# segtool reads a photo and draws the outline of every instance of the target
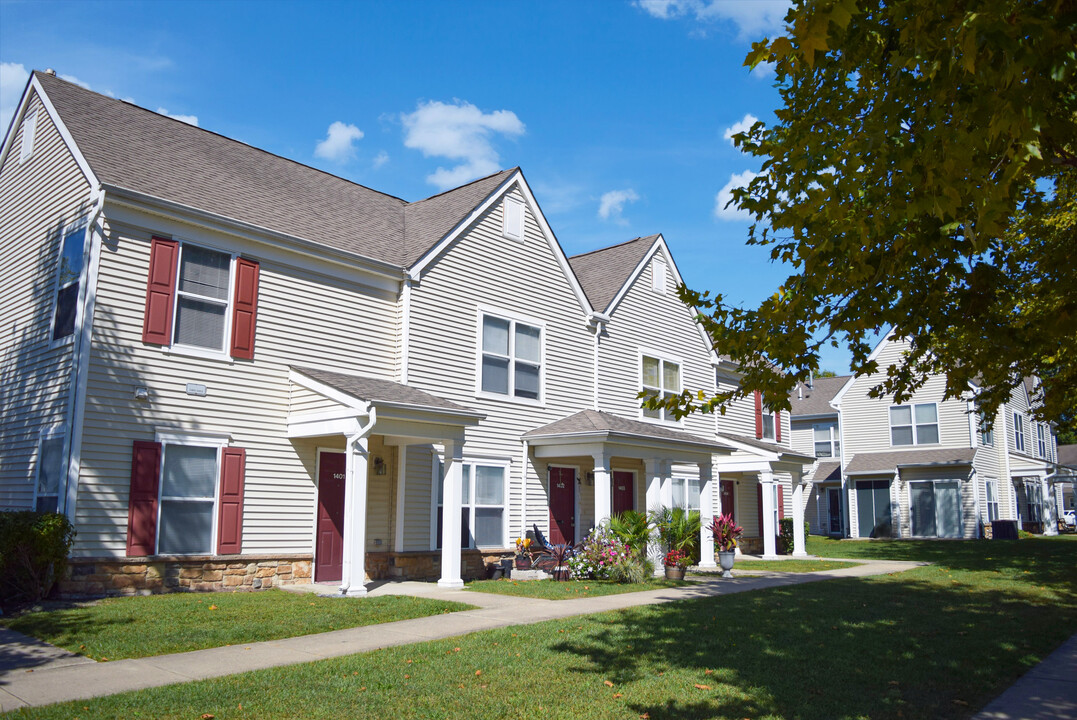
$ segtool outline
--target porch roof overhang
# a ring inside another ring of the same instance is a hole
[[[733,450],[727,445],[656,425],[628,419],[600,411],[584,410],[528,432],[522,436],[534,449],[537,457],[558,457],[587,456],[602,452],[608,455],[644,459],[667,456],[675,461],[692,462],[706,462],[715,454],[729,454]]]
[[[293,411],[288,414],[288,437],[309,437],[340,434],[353,435],[365,425],[359,418],[375,417],[375,426],[369,430],[385,436],[387,444],[406,444],[410,442],[451,440],[462,441],[465,428],[476,425],[485,418],[485,414],[410,386],[388,380],[293,366],[289,374],[289,382],[323,396],[335,403],[332,407],[315,411]]]
[[[863,475],[896,474],[901,468],[919,468],[972,466],[977,451],[973,448],[944,448],[942,449],[914,450],[869,453],[856,453],[850,460],[845,469],[845,476]]]
[[[820,461],[815,469],[812,479],[813,483],[841,482],[841,471],[841,463],[838,461]]]
[[[730,434],[720,433],[718,436],[720,440],[735,449],[755,456],[754,460],[763,460],[769,462],[792,463],[801,465],[815,463],[816,457],[796,452],[791,449],[776,443]]]

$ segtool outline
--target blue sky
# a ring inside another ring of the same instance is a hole
[[[769,262],[769,249],[745,246],[748,223],[734,213],[717,210],[719,193],[737,178],[747,178],[759,165],[733,148],[724,135],[749,115],[770,123],[779,99],[768,72],[750,72],[742,64],[751,42],[779,29],[786,0],[606,0],[590,2],[207,2],[36,2],[0,0],[0,110],[5,130],[29,70],[50,68],[93,88],[411,201],[506,167],[521,166],[560,243],[570,255],[661,231],[690,287],[726,293],[728,300],[753,305],[774,292],[789,270]],[[846,373],[848,353],[829,350],[822,366]]]

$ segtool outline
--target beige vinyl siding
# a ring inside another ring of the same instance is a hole
[[[128,224],[111,223],[102,253],[87,400],[86,421],[76,519],[79,531],[74,552],[79,555],[123,555],[125,548],[132,441],[154,439],[156,429],[182,433],[228,433],[231,445],[247,449],[244,509],[243,552],[310,552],[316,494],[313,456],[299,451],[311,443],[287,440],[287,417],[292,400],[314,402],[310,397],[289,388],[289,365],[320,367],[342,372],[392,378],[395,349],[392,334],[396,324],[395,296],[369,287],[300,269],[281,253],[247,241],[126,213]],[[171,234],[261,260],[255,359],[230,361],[196,358],[141,343],[151,233]],[[186,383],[200,383],[207,387],[206,397],[187,396]],[[149,388],[149,401],[133,400],[134,388]]]
[[[479,426],[466,430],[465,459],[491,457],[510,461],[508,539],[518,536],[522,528],[521,437],[522,433],[592,406],[592,338],[585,321],[585,314],[553,252],[542,234],[530,207],[525,207],[525,233],[522,242],[502,237],[502,202],[496,202],[443,253],[427,267],[412,294],[409,384],[487,414]],[[544,324],[543,339],[544,400],[542,406],[476,396],[480,307],[506,311]],[[546,530],[549,517],[536,511],[546,503],[544,481],[529,461],[527,472],[527,523],[536,522]],[[514,188],[510,194],[522,201],[522,195]]]
[[[298,414],[305,413],[316,413],[343,410],[343,406],[336,401],[292,382],[290,386],[290,393],[289,412]]]
[[[738,435],[751,438],[755,438],[755,420],[754,399],[750,396],[738,399],[729,405],[724,415],[719,413],[715,415],[717,431],[722,434]],[[718,391],[727,392],[739,386],[739,377],[731,374],[720,372],[717,375]]]
[[[404,527],[404,545],[397,550],[410,551],[428,551],[435,547],[434,528],[432,510],[436,503],[435,489],[432,483],[433,461],[435,448],[427,444],[406,445]]]
[[[667,423],[643,418],[636,395],[641,389],[641,354],[647,354],[680,363],[682,390],[714,392],[714,383],[710,349],[703,341],[691,311],[676,297],[675,290],[676,284],[669,261],[656,263],[652,259],[645,270],[632,282],[624,296],[614,309],[600,341],[598,370],[599,410],[631,419],[653,422],[704,438],[713,438],[713,421],[707,415],[693,414],[678,423]],[[652,290],[651,272],[655,267],[664,268],[666,276],[664,294]]]
[[[32,94],[26,116],[37,110],[33,155],[19,164],[23,125],[13,128],[10,149],[0,172],[0,291],[0,508],[30,508],[33,498],[38,445],[41,429],[64,423],[68,410],[72,344],[67,343],[50,350],[51,322],[56,290],[57,259],[64,227],[88,214],[90,186],[37,96]]]

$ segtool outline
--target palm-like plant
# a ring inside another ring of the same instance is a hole
[[[654,532],[654,528],[646,514],[631,509],[610,517],[609,522],[609,527],[616,537],[624,543],[636,554],[641,557],[646,555],[647,547]]]
[[[667,552],[674,550],[685,551],[690,557],[698,557],[698,549],[701,521],[699,511],[694,510],[690,511],[680,508],[659,507],[650,511],[650,519],[658,531],[659,537]]]

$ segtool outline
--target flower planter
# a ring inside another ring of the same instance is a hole
[[[722,577],[729,578],[733,577],[731,573],[735,560],[735,551],[718,551],[718,556],[719,564],[722,570]]]
[[[665,566],[665,578],[668,580],[675,580],[679,581],[684,580],[686,570],[684,567],[672,566]]]
[[[524,556],[517,556],[515,559],[515,565],[516,569],[523,570],[530,570],[532,567],[532,561],[530,557]]]

